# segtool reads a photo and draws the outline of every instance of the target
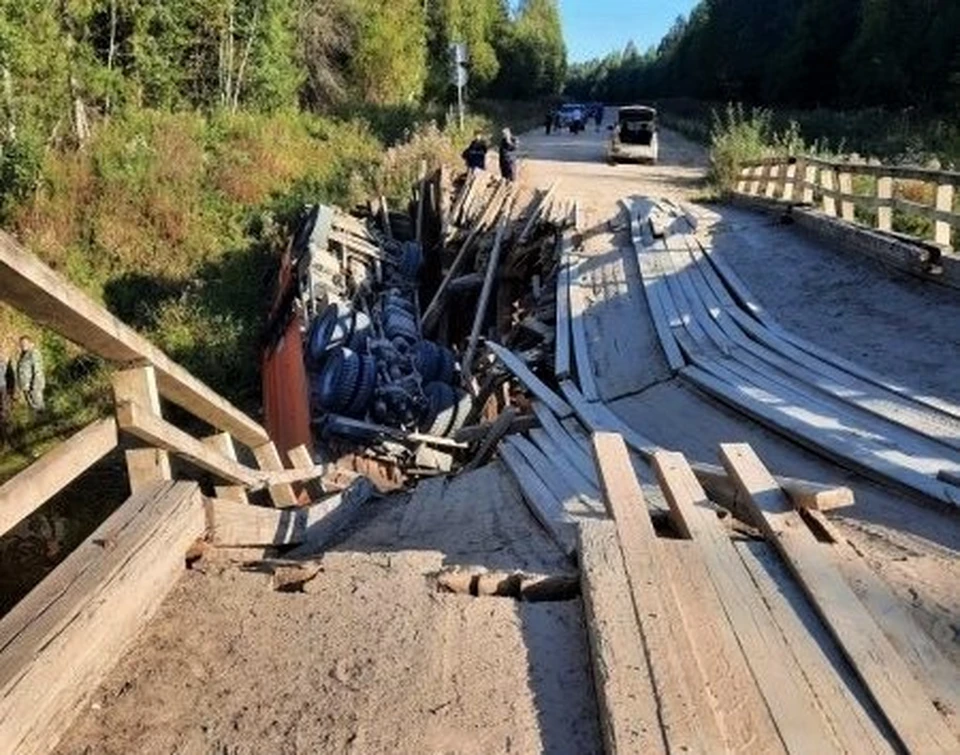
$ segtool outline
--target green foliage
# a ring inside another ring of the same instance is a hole
[[[566,74],[566,53],[558,7],[556,0],[523,0],[513,22],[506,26],[497,42],[497,50],[501,63],[500,74],[497,80],[497,90],[512,98],[523,99],[558,94],[562,89]]]
[[[731,104],[722,112],[714,112],[711,134],[711,182],[720,190],[729,190],[738,179],[741,166],[747,162],[767,157],[796,155],[805,151],[805,146],[802,141],[796,124],[790,124],[782,133],[773,129],[773,114],[770,110],[755,109],[747,113],[741,104]]]

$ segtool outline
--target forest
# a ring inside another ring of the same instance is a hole
[[[601,59],[571,66],[566,94],[575,98],[616,102],[647,98],[686,97],[715,102],[741,102],[751,105],[849,109],[873,107],[921,109],[930,112],[955,114],[960,104],[960,4],[954,0],[701,0],[687,17],[679,17],[657,46],[642,52],[632,44]],[[634,16],[642,24],[642,12]]]
[[[47,262],[151,338],[194,373],[251,412],[259,407],[258,340],[278,244],[303,203],[322,201],[351,205],[375,193],[406,196],[421,159],[455,161],[473,129],[494,127],[481,110],[512,114],[514,107],[489,101],[516,98],[529,103],[559,94],[565,78],[566,54],[555,0],[203,0],[0,0],[0,225]],[[28,458],[31,446],[89,418],[109,397],[100,365],[0,304],[0,351],[11,356],[19,333],[34,333],[50,367],[50,411],[44,432],[29,424],[12,437],[25,459],[0,456],[15,465]],[[464,132],[443,126],[455,91],[450,85],[449,44],[467,44],[470,79],[466,94],[473,113]]]

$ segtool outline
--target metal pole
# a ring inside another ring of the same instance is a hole
[[[457,89],[458,95],[458,110],[459,128],[462,132],[464,128],[464,115],[463,92],[463,85],[458,83]]]

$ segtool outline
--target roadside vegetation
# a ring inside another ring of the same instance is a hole
[[[514,9],[500,0],[383,3],[373,0],[75,0],[53,4],[39,0],[0,0],[0,223],[31,250],[249,412],[259,409],[258,338],[282,234],[304,203],[321,201],[352,205],[377,192],[404,200],[422,161],[454,163],[475,129],[492,134],[505,121],[521,128],[532,104],[558,94],[565,75],[565,55],[555,0],[527,0]],[[105,368],[97,361],[0,304],[0,349],[12,358],[20,332],[36,335],[48,366],[49,412],[41,427],[20,409],[14,412],[11,453],[0,454],[0,478],[109,406]],[[471,113],[462,132],[450,116],[448,45],[465,41],[472,58],[468,91]],[[521,100],[515,105],[489,102],[506,97]]]

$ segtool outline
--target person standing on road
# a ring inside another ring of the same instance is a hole
[[[503,128],[499,149],[499,165],[502,177],[506,180],[513,182],[516,176],[516,164],[517,158],[516,153],[518,145],[517,139],[513,135],[509,128]]]
[[[594,110],[594,118],[596,126],[596,133],[600,133],[603,119],[603,105],[597,105]]]
[[[545,122],[544,121],[545,129],[545,133],[549,136],[551,132],[555,118],[555,116],[552,110],[549,110],[546,115]]]
[[[38,413],[44,410],[45,377],[40,353],[31,339],[27,336],[20,336],[20,353],[17,365],[17,383],[32,411]]]
[[[474,169],[485,170],[486,164],[486,156],[488,149],[488,145],[480,132],[476,132],[472,141],[462,154],[468,170]]]

